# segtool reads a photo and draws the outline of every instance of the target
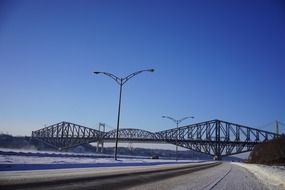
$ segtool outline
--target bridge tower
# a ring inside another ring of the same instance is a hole
[[[100,137],[97,142],[97,145],[96,152],[103,152],[104,148],[104,143],[103,136],[100,136]],[[106,133],[105,132],[105,123],[99,123],[99,128],[98,126],[99,130],[99,131],[104,132],[102,134]],[[101,144],[101,149],[100,147]]]
[[[221,135],[220,134],[221,124],[219,120],[216,120],[215,127],[215,142],[216,140],[214,151],[215,151],[214,154],[214,158],[212,159],[216,160],[220,160],[222,159],[221,154],[221,141],[220,143],[221,137],[220,139]]]
[[[279,121],[277,119],[275,123],[276,134],[279,135]]]

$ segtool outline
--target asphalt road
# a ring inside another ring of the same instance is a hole
[[[133,168],[113,169],[103,170],[99,172],[93,169],[74,170],[63,170],[35,172],[31,172],[27,173],[23,172],[14,172],[14,177],[10,176],[8,171],[6,178],[2,176],[2,185],[6,182],[12,184],[14,183],[18,185],[7,186],[1,186],[5,189],[22,189],[61,190],[73,189],[88,190],[98,189],[103,190],[119,189],[134,190],[210,190],[220,190],[224,189],[235,190],[245,190],[250,189],[254,190],[273,189],[278,189],[274,187],[267,187],[259,181],[250,173],[245,169],[239,166],[229,163],[223,162],[225,163],[214,163],[192,164],[184,165],[183,167],[175,165],[173,166],[156,167],[148,168],[143,167]],[[22,175],[26,173],[26,177]],[[4,180],[8,178],[8,182]]]
[[[103,189],[109,190],[114,189],[123,189],[127,187],[167,178],[215,166],[221,164],[218,162],[205,162],[201,163],[175,164],[170,164],[154,166],[121,167],[107,168],[86,168],[46,170],[24,171],[8,171],[0,173],[0,189],[11,190],[30,190],[34,189],[49,190],[67,190],[74,189],[72,190]]]
[[[188,190],[224,190],[257,190],[276,189],[276,187],[267,187],[259,181],[250,173],[245,169],[233,164],[229,163],[223,163],[223,164],[203,170],[196,171],[188,174],[170,178],[154,182],[148,183],[130,188],[127,188],[127,190]]]

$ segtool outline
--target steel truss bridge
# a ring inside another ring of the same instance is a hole
[[[218,120],[213,120],[194,124],[157,132],[151,132],[139,129],[125,128],[120,129],[118,137],[120,142],[130,142],[153,143],[165,143],[176,144],[181,147],[203,153],[209,154],[221,159],[221,157],[245,152],[251,151],[255,145],[279,136],[278,134],[229,122]],[[111,142],[115,141],[116,135],[116,130],[112,130],[107,132],[97,130],[68,122],[61,122],[32,132],[32,139],[37,140],[57,149],[65,149],[88,143],[95,142],[99,143],[106,142]]]

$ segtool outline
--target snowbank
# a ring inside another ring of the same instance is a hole
[[[265,184],[271,186],[277,186],[280,188],[284,188],[285,190],[285,166],[271,166],[256,164],[235,163],[234,163],[235,164],[245,168],[255,175],[260,181]]]

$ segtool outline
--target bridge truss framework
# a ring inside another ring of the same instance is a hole
[[[155,133],[139,129],[123,128],[119,130],[119,141],[124,142],[160,143],[165,143],[176,144],[181,147],[203,153],[215,156],[217,159],[221,159],[221,157],[251,151],[255,145],[279,136],[278,134],[229,122],[218,120],[213,120],[194,124],[157,132]],[[32,138],[42,142],[55,148],[61,150],[92,142],[106,142],[115,141],[116,135],[116,130],[105,132],[75,124],[68,122],[61,122],[32,132]]]

